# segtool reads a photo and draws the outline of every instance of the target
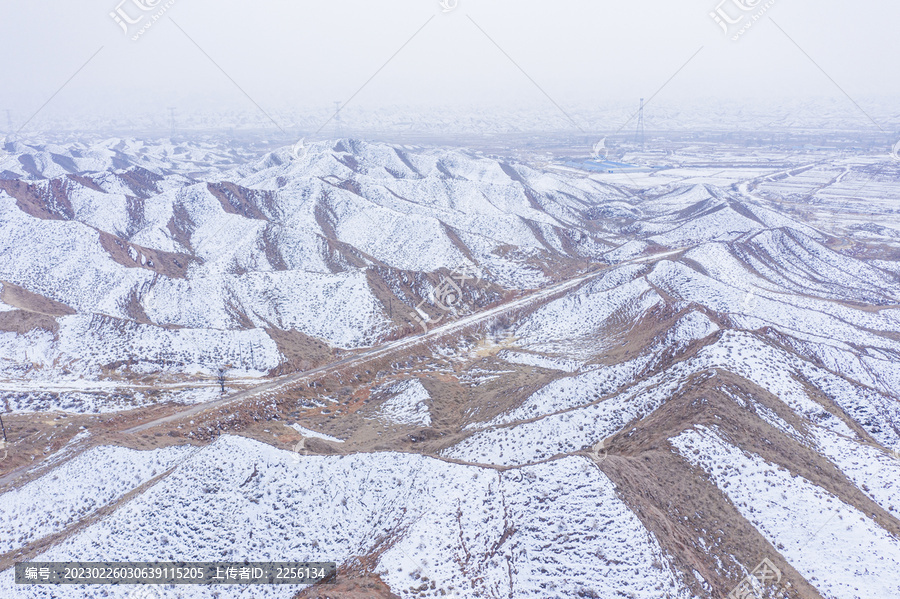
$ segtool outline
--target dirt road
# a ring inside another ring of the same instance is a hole
[[[212,401],[188,407],[174,414],[154,420],[125,430],[126,433],[138,433],[162,425],[181,420],[188,419],[200,413],[229,406],[271,391],[303,381],[313,379],[345,367],[358,367],[369,361],[406,350],[427,341],[434,340],[496,317],[546,299],[579,286],[588,281],[603,275],[607,269],[601,270],[553,285],[508,303],[456,320],[427,332],[401,339],[308,371],[287,375],[252,388]],[[652,262],[672,256],[681,252],[683,248],[619,263],[615,266]]]

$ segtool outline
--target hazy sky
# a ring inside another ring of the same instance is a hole
[[[443,14],[439,0],[174,0],[163,16],[136,41],[130,39],[166,4],[166,0],[110,0],[49,1],[3,0],[0,47],[3,63],[0,109],[12,109],[17,126],[58,92],[36,119],[80,113],[107,115],[180,109],[256,110],[248,96],[267,111],[329,107],[334,100],[348,101],[382,65],[388,64],[353,100],[351,106],[367,108],[389,105],[547,106],[549,101],[523,71],[563,108],[649,98],[674,75],[653,102],[662,104],[715,98],[750,103],[759,98],[835,97],[846,103],[848,112],[857,110],[828,76],[863,106],[874,96],[900,98],[900,79],[897,75],[897,44],[900,3],[887,1],[777,0],[739,41],[732,41],[710,16],[720,0],[639,1],[573,0],[444,0],[457,8]],[[726,17],[748,23],[765,4],[765,0],[727,0],[720,7]],[[109,14],[117,8],[129,19],[144,18],[125,33]],[[93,59],[59,91],[62,85],[102,47]],[[674,74],[702,47],[678,75]]]

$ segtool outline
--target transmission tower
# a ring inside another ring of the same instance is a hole
[[[335,105],[334,128],[334,135],[335,139],[339,139],[343,137],[343,127],[341,115],[340,113],[341,109],[341,102],[335,100],[334,105]]]
[[[168,107],[169,115],[170,137],[174,139],[176,131],[176,118],[175,114],[176,108],[174,107]]]
[[[223,395],[226,391],[225,387],[226,377],[226,368],[221,366],[218,370],[218,375],[217,380],[221,388],[221,392]]]
[[[641,147],[641,151],[644,151],[645,145],[644,109],[644,99],[641,97],[640,102],[635,140]]]

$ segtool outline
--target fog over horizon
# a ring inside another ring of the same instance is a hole
[[[236,1],[182,0],[134,0],[90,0],[50,7],[35,3],[8,3],[0,29],[0,52],[16,58],[7,62],[0,105],[17,131],[32,115],[23,132],[61,128],[74,122],[89,128],[139,121],[148,114],[157,125],[167,126],[169,106],[182,124],[201,114],[244,115],[236,121],[256,120],[260,127],[313,128],[331,117],[336,100],[344,104],[346,120],[406,109],[425,118],[444,109],[473,114],[544,114],[549,121],[533,123],[536,131],[552,126],[614,131],[644,97],[648,99],[648,128],[680,112],[715,107],[715,123],[740,130],[747,112],[768,113],[771,106],[828,106],[844,126],[893,134],[898,127],[900,80],[886,71],[895,52],[893,24],[900,20],[900,5],[881,3],[866,10],[833,0],[809,4],[775,1],[739,40],[730,39],[710,15],[719,7],[728,16],[749,21],[767,2],[741,14],[736,3],[755,4],[753,0],[630,3],[444,0],[445,13],[438,0],[396,0],[390,4],[353,0],[325,3],[267,0],[249,7]],[[140,28],[165,7],[164,14],[135,40]],[[110,14],[117,14],[138,21],[124,29]],[[5,113],[0,114],[4,132],[9,128]],[[210,127],[235,125],[210,121]]]

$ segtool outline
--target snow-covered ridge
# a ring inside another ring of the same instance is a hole
[[[376,571],[403,599],[415,597],[472,596],[565,597],[589,588],[602,597],[627,589],[637,599],[689,599],[657,541],[616,495],[613,484],[584,458],[573,458],[505,474],[415,455],[391,453],[338,457],[300,456],[243,438],[224,436],[180,464],[172,474],[110,515],[38,556],[35,560],[226,560],[277,561],[286,558],[342,562],[371,552],[380,537],[391,536],[391,544],[378,560]],[[126,598],[131,589],[65,586],[49,589],[36,585],[16,589],[23,598]],[[219,587],[220,597],[282,598],[301,589],[265,585],[248,590],[238,585]],[[531,556],[549,543],[557,547],[536,569]],[[0,593],[13,593],[12,570],[0,573]],[[436,582],[433,588],[418,592],[422,575]],[[558,493],[558,500],[547,504],[543,498],[547,492]],[[119,468],[126,471],[130,457],[121,455]]]
[[[701,428],[684,433],[671,441],[685,459],[703,468],[737,508],[790,562],[824,596],[840,599],[854,599],[860,597],[860,589],[865,589],[865,596],[874,599],[896,598],[900,590],[900,540],[888,533],[865,514],[803,478],[766,462],[757,455],[748,454],[722,440],[715,431]]]
[[[44,476],[19,488],[0,494],[0,553],[6,553],[34,542],[89,517],[99,509],[114,502],[125,494],[172,468],[194,450],[187,446],[145,451],[136,451],[118,447],[98,447],[88,450],[63,464]]]

